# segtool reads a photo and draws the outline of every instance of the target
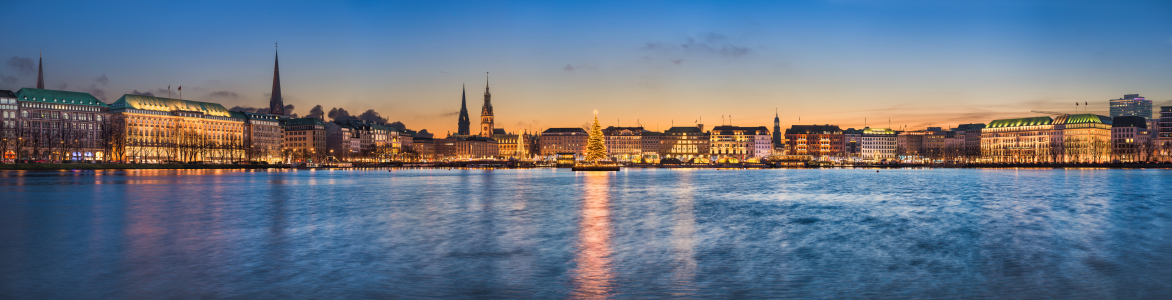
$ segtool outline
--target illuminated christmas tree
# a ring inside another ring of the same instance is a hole
[[[591,129],[587,145],[587,149],[585,161],[589,163],[595,163],[606,158],[606,147],[605,147],[603,134],[597,118],[597,110],[595,110],[594,122]]]

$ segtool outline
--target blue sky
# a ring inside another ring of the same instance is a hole
[[[490,72],[497,125],[508,130],[581,126],[597,108],[604,125],[634,125],[636,120],[653,129],[702,122],[711,126],[729,122],[738,125],[771,125],[775,107],[786,126],[800,122],[859,127],[869,125],[919,128],[1033,115],[1031,109],[1074,112],[1073,102],[1091,102],[1091,112],[1107,113],[1106,100],[1137,92],[1161,105],[1172,97],[1172,1],[947,1],[835,1],[547,2],[221,2],[191,3],[154,2],[4,1],[0,6],[10,17],[4,28],[6,47],[0,47],[0,88],[15,89],[36,84],[25,63],[44,50],[47,87],[91,92],[111,102],[124,94],[184,86],[184,98],[234,105],[266,106],[271,84],[274,43],[280,42],[283,94],[301,115],[315,105],[345,108],[353,113],[373,109],[412,128],[442,133],[455,130],[461,83],[468,85],[470,112],[480,111],[486,71]]]

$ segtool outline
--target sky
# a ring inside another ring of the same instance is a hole
[[[1075,102],[1091,104],[1077,110],[1107,115],[1109,100],[1135,92],[1159,105],[1172,105],[1172,1],[932,1],[910,0],[750,1],[441,1],[350,2],[130,1],[0,1],[0,11],[8,12],[0,55],[0,90],[36,86],[36,57],[43,54],[46,88],[88,92],[109,103],[130,92],[165,95],[167,86],[184,86],[183,98],[235,106],[268,107],[275,51],[279,50],[283,98],[302,116],[314,105],[343,108],[355,114],[372,108],[388,119],[441,135],[455,130],[462,88],[465,84],[473,128],[477,128],[488,71],[497,128],[534,131],[552,127],[579,127],[591,121],[595,109],[603,126],[641,126],[661,131],[673,126],[707,125],[771,126],[776,111],[784,128],[794,124],[834,124],[844,128],[881,127],[916,129],[1039,115],[1030,110],[1076,113]]]

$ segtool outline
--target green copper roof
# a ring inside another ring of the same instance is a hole
[[[1076,114],[1067,116],[1065,124],[1071,124],[1094,123],[1111,124],[1113,123],[1110,117],[1091,114]]]
[[[1024,126],[1047,125],[1053,124],[1053,120],[1049,117],[1033,117],[1029,118],[1005,119],[992,121],[986,128],[1014,127],[1019,126]]]
[[[22,88],[16,94],[18,101],[57,104],[83,105],[88,106],[107,107],[109,106],[88,93],[67,91],[27,88]]]
[[[207,115],[223,117],[230,117],[230,113],[221,104],[177,99],[126,94],[111,105],[111,109],[134,109],[160,111],[170,112],[173,111],[190,111],[201,112]]]

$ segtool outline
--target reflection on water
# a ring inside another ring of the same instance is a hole
[[[252,170],[143,170],[0,172],[0,299],[102,298],[107,299],[201,298],[276,299],[361,298],[1019,298],[1172,298],[1172,199],[1168,195],[1172,170],[883,170],[626,170],[610,174],[539,170]]]
[[[611,252],[609,241],[611,235],[608,193],[610,188],[608,181],[611,173],[590,172],[585,174],[585,184],[579,229],[579,244],[577,252],[577,268],[574,280],[575,289],[573,293],[574,298],[593,299],[605,298],[610,296],[613,277],[610,258]]]

